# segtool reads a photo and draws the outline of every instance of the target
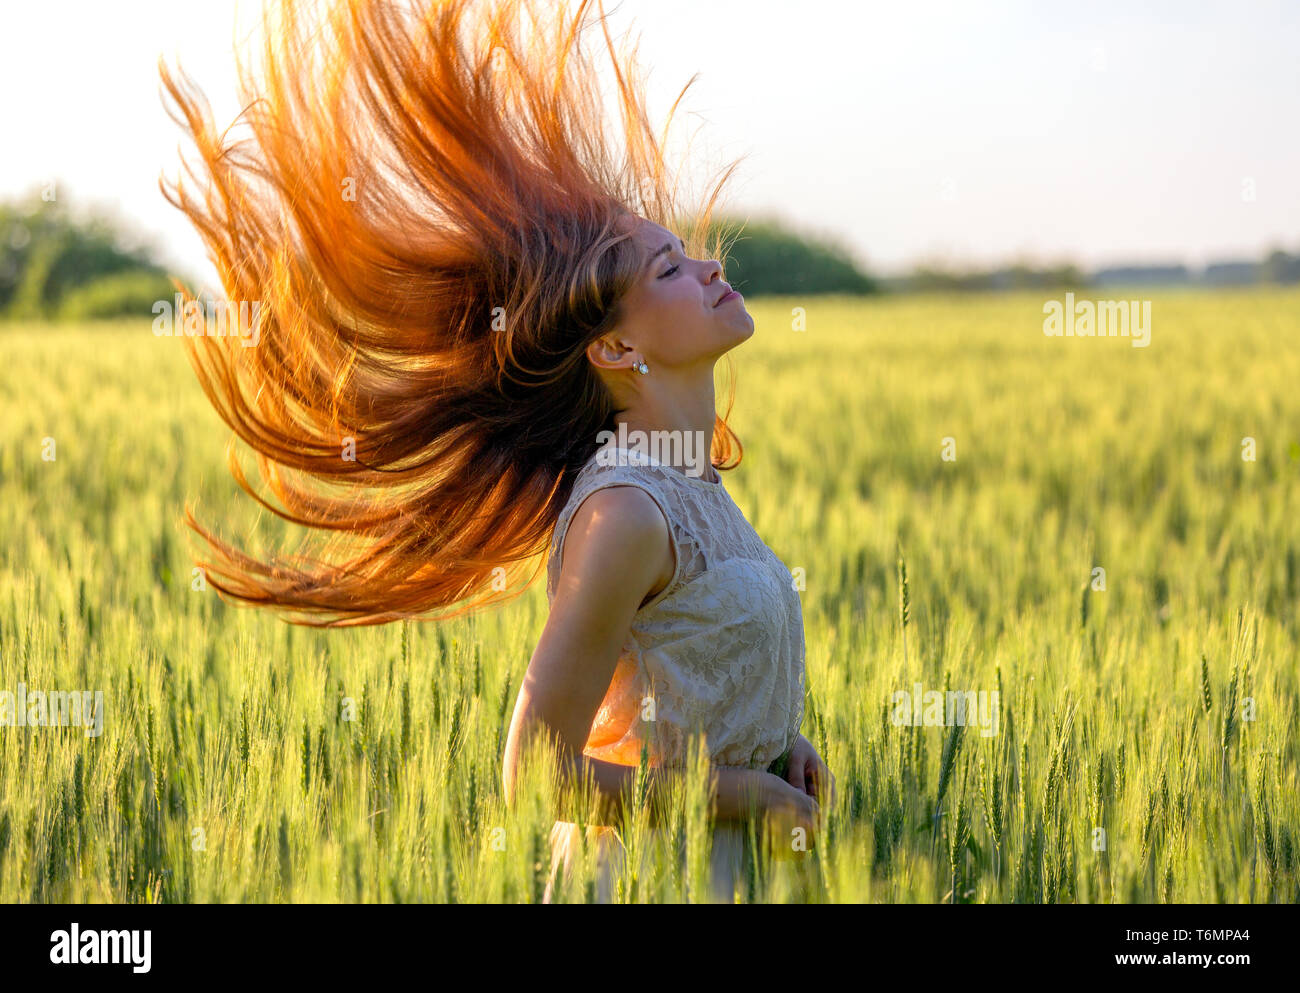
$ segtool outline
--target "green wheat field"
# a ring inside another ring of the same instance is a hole
[[[731,354],[737,391],[733,420],[746,454],[725,485],[762,537],[802,581],[809,693],[803,730],[835,773],[838,795],[814,849],[790,860],[757,860],[736,895],[740,902],[1293,902],[1300,898],[1300,783],[1296,782],[1300,701],[1300,292],[1155,293],[1149,348],[1122,339],[1052,338],[1042,334],[1044,295],[755,300],[756,336]],[[178,339],[155,337],[147,320],[90,327],[0,326],[0,692],[102,691],[102,734],[79,727],[0,726],[0,900],[11,902],[541,902],[557,796],[540,763],[530,767],[516,808],[502,802],[501,753],[520,680],[547,616],[543,577],[511,604],[467,620],[323,631],[293,626],[192,587],[191,541],[179,518],[188,499],[201,519],[254,550],[273,549],[288,527],[241,493],[225,467],[227,431],[204,398]],[[644,809],[623,825],[631,858],[617,895],[629,903],[706,900],[702,784],[697,765],[660,835],[647,833]],[[896,724],[894,693],[915,688],[998,693],[996,735],[975,726]],[[577,902],[593,897],[591,861],[555,898]],[[719,363],[719,405],[731,373]]]

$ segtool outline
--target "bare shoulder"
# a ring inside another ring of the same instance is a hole
[[[555,731],[571,756],[581,755],[614,674],[637,610],[672,578],[673,556],[668,523],[653,497],[636,486],[621,484],[592,491],[575,510],[562,537],[560,570],[547,620],[524,677],[507,741],[507,770],[511,770],[521,747],[537,721]],[[510,791],[513,773],[506,771],[506,788]]]
[[[571,518],[561,550],[561,583],[568,574],[581,573],[596,581],[632,585],[637,609],[660,592],[671,580],[675,567],[675,560],[667,521],[655,500],[641,488],[631,485],[615,485],[596,490],[584,499]]]

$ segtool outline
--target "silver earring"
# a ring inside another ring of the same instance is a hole
[[[649,370],[645,362],[642,360],[638,364],[634,364],[633,368],[641,374],[643,375],[648,374]]]

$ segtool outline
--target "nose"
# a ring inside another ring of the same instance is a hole
[[[708,264],[708,274],[706,280],[706,285],[722,277],[723,268],[720,262],[716,260],[710,260]]]

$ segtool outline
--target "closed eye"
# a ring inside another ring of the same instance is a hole
[[[660,279],[665,278],[671,275],[679,269],[679,266],[673,265],[670,269],[665,272],[659,277]]]

